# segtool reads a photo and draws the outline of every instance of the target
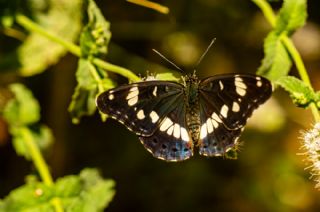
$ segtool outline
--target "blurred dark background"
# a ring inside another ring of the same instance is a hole
[[[296,108],[286,93],[280,89],[276,90],[271,100],[254,114],[241,138],[243,144],[237,160],[228,160],[220,158],[207,158],[196,155],[187,161],[179,163],[168,163],[154,158],[143,147],[136,136],[119,123],[111,119],[103,124],[98,115],[83,118],[80,124],[73,125],[67,110],[75,85],[75,73],[78,59],[69,53],[45,72],[34,76],[21,79],[34,93],[41,105],[42,121],[52,129],[55,137],[55,143],[46,157],[55,178],[71,174],[77,174],[85,167],[97,167],[105,178],[113,178],[116,182],[116,194],[107,211],[236,211],[320,211],[320,193],[314,188],[315,183],[309,179],[310,175],[304,155],[299,154],[305,152],[301,148],[301,132],[313,125],[311,112]],[[112,41],[110,45],[107,61],[125,67],[143,76],[147,71],[156,72],[159,67],[173,68],[150,50],[156,48],[179,66],[188,71],[192,71],[198,59],[212,39],[216,38],[215,44],[197,69],[200,78],[216,74],[237,72],[246,73],[255,73],[263,56],[263,40],[270,28],[259,9],[249,0],[212,0],[158,1],[170,8],[170,13],[166,15],[124,1],[98,0],[97,3],[105,16],[111,23]],[[320,66],[320,1],[310,0],[308,4],[308,24],[294,35],[294,41],[302,56],[316,90],[320,88],[319,76]],[[11,145],[8,134],[0,145],[0,198],[4,197],[13,189],[24,183],[24,176],[34,171],[30,163],[17,156]],[[126,83],[125,79],[118,76],[114,76],[118,83]],[[276,9],[281,8],[281,2],[273,2],[272,6]],[[294,67],[290,73],[297,75]]]

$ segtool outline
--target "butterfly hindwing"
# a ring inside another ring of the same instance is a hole
[[[211,110],[204,106],[204,104],[200,104],[200,122],[201,124],[199,138],[199,154],[207,156],[220,156],[224,155],[227,151],[235,146],[238,138],[241,134],[242,128],[234,129],[229,129],[224,125],[222,121],[216,113],[212,114]]]
[[[205,79],[200,84],[199,94],[200,112],[200,132],[199,153],[208,156],[216,156],[225,154],[229,149],[235,146],[243,128],[254,109],[264,102],[270,97],[272,90],[271,85],[269,81],[261,77],[253,75],[245,75],[219,75]]]
[[[117,88],[109,90],[99,95],[97,99],[97,106],[101,112],[105,113],[122,123],[129,129],[138,135],[145,136],[151,136],[166,114],[173,110],[172,105],[183,93],[183,88],[179,83],[160,81],[146,81],[144,82],[134,83],[129,85],[121,86]]]
[[[145,137],[141,136],[139,137],[146,149],[152,153],[154,157],[168,161],[179,161],[187,159],[193,155],[193,144],[187,128],[185,118],[186,110],[183,97],[182,95],[173,105],[174,109],[169,113],[166,116],[162,121],[157,129],[151,136]]]
[[[246,123],[247,119],[251,116],[253,110],[266,101],[270,96],[272,92],[272,87],[270,82],[266,79],[257,75],[243,74],[227,74],[223,75],[218,75],[202,80],[200,84],[199,94],[200,98],[200,104],[203,104],[210,116],[215,114],[219,117],[228,129],[237,129],[243,127]]]

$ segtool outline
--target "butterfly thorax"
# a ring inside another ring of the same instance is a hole
[[[195,74],[191,75],[189,75],[184,78],[184,84],[185,86],[184,91],[186,107],[186,120],[189,131],[194,144],[197,144],[198,140],[199,140],[200,126],[199,100],[198,92],[199,86],[199,81]]]

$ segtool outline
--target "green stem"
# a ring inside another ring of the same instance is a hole
[[[269,3],[264,0],[252,0],[261,10],[263,13],[265,17],[272,27],[275,27],[276,22],[276,18],[273,11],[272,7],[271,7]]]
[[[282,36],[281,39],[281,40],[285,45],[288,51],[295,62],[297,69],[301,78],[305,83],[307,85],[313,90],[308,74],[301,57],[299,53],[295,47],[291,39],[286,36]],[[317,107],[315,103],[311,103],[310,105],[312,113],[316,122],[319,122],[320,120],[320,115]]]
[[[101,68],[108,70],[108,71],[116,73],[121,75],[129,79],[134,82],[138,81],[141,79],[132,72],[125,68],[109,63],[97,58],[93,58],[92,60],[93,64]]]
[[[52,187],[54,184],[52,177],[49,171],[49,169],[38,147],[35,142],[33,137],[29,129],[25,127],[22,127],[20,131],[22,135],[24,141],[33,162],[41,178],[45,185]],[[53,203],[54,207],[57,212],[63,212],[63,208],[59,199],[57,197]]]
[[[36,32],[47,38],[52,41],[56,43],[58,43],[66,48],[73,54],[79,57],[81,56],[81,51],[79,47],[54,35],[54,34],[47,31],[43,28],[37,24],[27,17],[23,15],[17,15],[16,18],[17,22],[22,26],[28,30],[34,32]]]
[[[282,42],[285,46],[292,58],[295,64],[301,78],[305,83],[307,85],[313,90],[308,74],[302,59],[299,53],[294,45],[292,41],[287,35],[283,34],[282,34],[280,38]],[[276,23],[276,17],[270,5],[264,0],[252,0],[261,10],[268,21],[272,27],[275,27]],[[311,103],[310,105],[312,113],[316,122],[320,122],[320,115],[317,107],[315,103]]]
[[[24,137],[24,141],[29,153],[30,153],[31,157],[32,160],[35,165],[35,166],[39,172],[41,178],[45,185],[49,186],[53,186],[53,181],[47,165],[41,154],[39,149],[35,143],[35,142],[28,128],[23,127],[21,130],[22,136]]]
[[[17,22],[22,26],[28,30],[34,32],[36,32],[40,34],[50,40],[63,46],[70,52],[76,56],[81,58],[81,51],[80,47],[70,42],[66,41],[43,28],[24,15],[17,15],[16,18]],[[138,81],[141,79],[129,70],[125,68],[109,63],[97,58],[93,58],[93,63],[99,67],[107,70],[121,75],[127,78],[132,81]]]
[[[97,72],[96,68],[91,64],[90,65],[89,70],[91,74],[91,75],[95,80],[98,85],[99,94],[100,93],[104,91],[102,83],[102,80]]]
[[[293,43],[291,39],[286,36],[281,36],[281,40],[286,47],[291,56],[294,61],[298,71],[301,78],[308,86],[312,87],[308,74],[301,57],[299,53]]]

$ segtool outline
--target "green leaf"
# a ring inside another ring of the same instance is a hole
[[[3,112],[3,115],[6,120],[9,124],[9,125],[16,126],[32,124],[38,122],[40,118],[40,109],[39,105],[37,101],[33,96],[30,90],[27,89],[24,85],[20,84],[13,84],[11,85],[10,86],[10,90],[14,93],[15,97],[15,98],[11,99],[6,105]]]
[[[22,76],[29,76],[43,72],[47,67],[55,63],[68,52],[61,44],[49,40],[36,32],[30,32],[30,33],[20,46],[14,49],[10,52],[3,55],[2,56],[0,64],[0,70],[17,70]],[[38,24],[49,32],[58,36],[69,42],[75,42],[78,38],[81,27],[82,11],[82,0],[58,0],[60,1],[52,0],[47,1],[31,0],[24,4],[20,2],[19,6],[27,4],[28,8],[23,10],[27,10]],[[15,8],[20,11],[24,8]]]
[[[275,32],[279,35],[283,32],[288,33],[289,35],[291,34],[297,29],[301,27],[305,24],[307,16],[307,4],[306,0],[285,0],[277,18],[277,20],[275,28]]]
[[[1,205],[0,211],[13,212],[17,211],[21,211],[28,212],[37,211],[41,212],[50,211],[54,212],[53,206],[50,202],[50,199],[53,198],[54,193],[53,189],[45,185],[41,182],[35,181],[27,182],[27,184],[13,190],[10,193],[2,202],[2,207]]]
[[[40,118],[40,109],[39,105],[37,101],[33,96],[30,90],[27,89],[24,85],[20,84],[13,84],[9,86],[14,95],[14,98],[10,99],[5,106],[3,112],[3,116],[9,124],[9,130],[12,135],[12,140],[14,148],[18,155],[23,156],[29,161],[30,157],[27,147],[25,145],[25,136],[20,129],[26,128],[40,149],[43,150],[47,149],[53,142],[53,136],[51,130],[47,126],[43,125],[36,124]]]
[[[115,194],[115,192],[112,188],[116,185],[115,184],[113,180],[103,180],[96,169],[85,169],[80,173],[80,177],[83,183],[83,187],[85,192],[81,195],[84,203],[85,203],[83,212],[84,211],[101,211],[106,207],[107,207],[110,202],[113,198]]]
[[[110,23],[106,21],[99,8],[98,8],[93,0],[88,0],[88,7],[87,11],[88,15],[88,24],[84,28],[81,34],[80,41],[80,45],[83,58],[84,57],[94,56],[97,57],[106,56],[108,49],[108,45],[111,38]]]
[[[265,38],[264,45],[264,51],[265,55],[261,65],[258,70],[257,74],[264,76],[270,80],[275,81],[281,77],[286,76],[288,73],[291,67],[292,63],[288,53],[285,47],[281,41],[279,36],[274,32],[270,32],[268,36]]]
[[[36,143],[41,150],[42,151],[49,149],[49,148],[53,143],[54,138],[51,129],[46,126],[47,125],[34,125],[28,128],[32,131],[32,134],[36,142]]]
[[[108,206],[109,203],[112,199],[115,193],[114,188],[114,181],[103,179],[95,169],[86,169],[81,172],[79,176],[76,175],[66,176],[57,180],[53,187],[49,187],[38,181],[33,177],[29,178],[26,185],[24,185],[10,192],[10,193],[4,200],[0,201],[0,212],[4,211],[8,212],[23,211],[29,212],[38,211],[40,212],[55,211],[52,203],[53,199],[58,199],[61,201],[66,212],[76,212],[80,211],[82,212],[101,211]]]
[[[21,129],[26,128],[31,137],[42,152],[48,149],[49,149],[53,142],[53,136],[51,131],[47,126],[43,125],[35,125],[26,127],[14,126],[10,126],[9,130],[12,135],[13,139],[12,140],[14,148],[18,156],[24,156],[27,160],[31,160],[31,158],[29,150],[27,146],[26,145],[25,140],[28,139]]]
[[[315,101],[316,100],[316,96],[312,89],[308,86],[302,81],[294,77],[290,76],[285,76],[276,81],[276,85],[277,84],[284,88],[290,95],[293,101],[297,106],[306,108],[310,103]]]
[[[179,81],[181,78],[181,76],[175,76],[177,75],[171,72],[164,72],[162,73],[157,73],[155,77],[155,79],[160,80],[176,81]]]
[[[320,91],[317,91],[315,94],[315,98],[316,100],[315,99],[316,106],[320,111]]]
[[[112,80],[108,78],[103,78],[106,76],[106,72],[104,72],[98,69],[89,61],[81,58],[78,63],[78,68],[76,74],[78,84],[75,89],[71,102],[68,109],[71,114],[73,123],[78,124],[82,116],[88,116],[93,115],[96,110],[95,100],[98,93],[103,92],[101,91],[107,90],[114,87],[114,84]]]
[[[75,89],[75,91],[72,97],[72,100],[69,106],[68,110],[70,113],[72,118],[72,122],[75,124],[81,123],[80,122],[81,117],[93,115],[96,110],[95,104],[95,100],[96,96],[98,93],[96,88],[92,90],[83,89],[82,87],[78,85]]]
[[[66,176],[57,180],[55,184],[55,189],[56,195],[63,198],[64,197],[74,197],[78,196],[81,192],[83,186],[80,178],[78,177],[80,176],[72,175],[70,176]]]
[[[93,57],[101,57],[106,56],[108,49],[108,45],[111,38],[110,25],[105,19],[101,12],[93,0],[89,0],[87,9],[88,21],[81,34],[80,41],[81,53],[82,57],[79,61],[78,68],[76,75],[78,84],[75,89],[69,108],[72,118],[72,122],[76,124],[80,122],[81,117],[86,115],[88,116],[93,114],[96,110],[95,101],[97,94],[114,87],[114,84],[112,80],[108,78],[106,72],[93,65],[89,60]],[[101,114],[102,121],[106,119],[106,115]]]

